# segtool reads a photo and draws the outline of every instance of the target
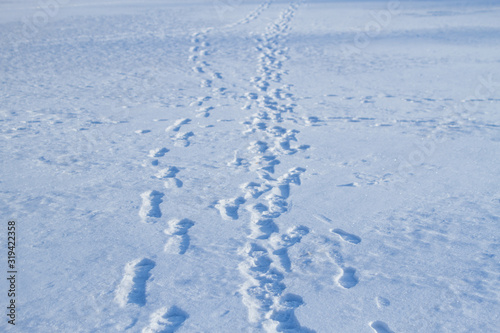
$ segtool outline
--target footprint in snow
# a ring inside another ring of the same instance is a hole
[[[142,222],[149,223],[154,223],[156,219],[161,217],[162,215],[160,208],[160,204],[163,202],[162,197],[165,195],[162,193],[154,190],[152,191],[148,191],[141,194],[142,204],[139,212],[139,216],[141,217]]]
[[[334,229],[330,231],[338,235],[339,235],[342,240],[353,244],[358,244],[361,242],[361,238],[353,234],[351,234],[342,230],[343,229]]]
[[[154,177],[160,179],[175,178],[177,173],[180,171],[177,167],[173,166],[169,166],[165,168],[160,170],[156,173]]]
[[[390,329],[387,324],[381,321],[375,321],[369,323],[370,327],[377,333],[396,333]]]
[[[177,219],[173,219],[168,222],[169,228],[164,230],[164,234],[171,236],[168,240],[165,246],[164,251],[170,253],[184,254],[189,247],[190,243],[190,238],[187,232],[193,225],[194,227],[194,222],[186,218],[181,220]]]
[[[356,276],[356,271],[354,268],[350,267],[344,267],[346,268],[341,268],[341,273],[336,277],[337,284],[346,289],[349,289],[357,285],[359,281],[357,277]]]
[[[243,197],[239,197],[237,198],[231,199],[227,199],[219,200],[215,206],[219,211],[221,216],[225,219],[228,220],[237,220],[239,216],[238,215],[238,210],[240,205],[246,202],[246,201]]]
[[[191,142],[190,142],[189,138],[195,135],[194,134],[194,133],[190,131],[190,132],[181,133],[180,131],[175,137],[174,140],[175,141],[174,145],[176,146],[185,147],[189,146]]]
[[[390,305],[390,301],[384,297],[378,296],[375,300],[376,303],[378,308],[380,309],[384,307],[386,307]]]
[[[182,126],[183,125],[189,124],[191,121],[191,119],[187,118],[184,118],[176,120],[173,125],[166,128],[165,131],[167,132],[171,131],[178,132]]]
[[[151,315],[149,325],[142,330],[142,333],[173,333],[177,331],[189,317],[187,313],[181,309],[173,305],[170,309],[162,308],[158,310]]]
[[[146,303],[146,283],[151,276],[150,271],[154,268],[156,264],[153,260],[146,258],[142,258],[130,262],[126,264],[123,278],[116,291],[115,301],[119,304],[120,307],[124,307],[129,303],[136,304],[143,307]]]
[[[169,149],[165,148],[158,148],[156,149],[150,150],[149,155],[147,156],[154,158],[159,157],[163,157],[168,151],[169,153]]]

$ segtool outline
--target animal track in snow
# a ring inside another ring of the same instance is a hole
[[[143,307],[146,303],[146,283],[150,277],[150,272],[156,265],[154,261],[147,258],[135,260],[126,264],[124,276],[116,291],[115,301],[122,307],[125,307],[129,302]]]
[[[164,234],[171,236],[168,240],[165,246],[164,251],[168,253],[173,253],[184,254],[189,247],[190,243],[190,238],[187,232],[194,224],[194,222],[186,218],[181,220],[177,219],[173,219],[168,222],[169,228],[164,230]]]
[[[165,195],[162,193],[154,190],[152,191],[148,191],[141,194],[142,201],[142,205],[139,212],[139,217],[140,215],[142,221],[148,223],[154,223],[155,221],[154,219],[160,218],[162,215],[160,208],[160,204],[163,202],[162,197]]]
[[[381,321],[375,321],[369,323],[370,327],[377,333],[394,333],[388,326],[387,324]]]
[[[182,325],[189,317],[187,313],[181,309],[173,305],[170,309],[162,308],[158,310],[151,315],[149,325],[142,330],[142,333],[173,333],[179,329]]]
[[[344,231],[341,229],[334,229],[330,231],[340,236],[341,239],[347,242],[354,244],[358,244],[361,242],[361,238],[353,234],[348,233]]]

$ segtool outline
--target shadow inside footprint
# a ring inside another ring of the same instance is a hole
[[[396,333],[390,329],[387,324],[381,321],[375,321],[370,323],[370,327],[377,333]]]
[[[345,267],[347,268],[344,268],[342,273],[338,279],[337,281],[340,286],[347,289],[351,288],[357,285],[359,281],[357,277],[355,275],[356,271],[355,269],[350,267]]]
[[[361,238],[353,234],[348,233],[341,229],[336,229],[332,230],[332,232],[340,236],[342,240],[354,244],[358,244],[361,242]]]
[[[170,309],[166,310],[165,308],[161,309],[154,313],[151,317],[151,323],[141,331],[144,333],[173,333],[177,331],[189,317],[188,313],[179,308],[173,305]]]
[[[155,267],[156,263],[148,258],[144,258],[133,266],[133,273],[135,274],[132,279],[133,283],[132,288],[128,296],[128,303],[134,303],[140,306],[144,306],[146,303],[146,283],[151,276],[150,271]]]

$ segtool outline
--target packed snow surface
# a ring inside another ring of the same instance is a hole
[[[16,220],[17,306],[16,326],[9,324],[5,306],[0,325],[1,332],[316,332],[320,333],[457,332],[498,332],[500,321],[500,3],[496,1],[371,1],[143,0],[109,1],[79,0],[13,1],[0,1],[0,205],[3,270],[7,271],[7,221]],[[6,278],[0,283],[1,305],[8,306]]]

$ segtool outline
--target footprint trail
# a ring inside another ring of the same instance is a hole
[[[194,226],[194,222],[188,219],[184,219],[180,220],[174,219],[168,222],[169,228],[164,230],[165,234],[170,236],[165,246],[164,251],[168,253],[184,254],[189,247],[190,243],[190,238],[188,234],[188,230],[193,226]]]
[[[151,275],[150,271],[157,265],[153,260],[146,258],[135,260],[126,264],[123,278],[116,291],[115,301],[119,304],[120,307],[125,307],[128,303],[136,304],[143,307],[146,303],[146,284]]]
[[[348,233],[344,231],[341,229],[333,229],[332,232],[340,236],[341,239],[347,242],[354,244],[358,244],[361,242],[361,238],[353,234]]]
[[[387,324],[381,321],[375,321],[370,323],[369,322],[370,327],[377,333],[396,333],[390,329]]]
[[[243,195],[233,199],[220,199],[215,206],[224,220],[239,220],[238,208],[242,204],[247,204],[246,209],[250,214],[248,242],[239,250],[243,260],[238,267],[245,281],[239,288],[243,304],[247,307],[249,320],[253,327],[269,332],[310,332],[310,330],[301,326],[295,315],[295,310],[304,303],[300,296],[286,293],[285,274],[293,270],[293,264],[288,254],[289,248],[300,242],[310,231],[306,226],[291,227],[286,233],[280,233],[277,219],[289,210],[291,185],[300,186],[300,175],[306,171],[303,167],[295,167],[279,177],[275,178],[275,167],[281,164],[280,158],[304,150],[303,146],[291,144],[298,141],[296,135],[300,132],[277,124],[284,122],[283,113],[293,112],[293,103],[289,100],[292,96],[280,82],[284,73],[281,62],[286,58],[286,49],[280,45],[289,28],[289,24],[298,6],[298,2],[292,2],[281,14],[278,20],[267,27],[266,32],[257,39],[258,62],[257,71],[258,76],[252,79],[255,91],[246,93],[247,104],[241,109],[249,110],[256,106],[258,111],[242,124],[247,128],[241,132],[243,136],[252,138],[247,150],[248,157],[236,157],[229,165],[239,164],[243,165],[243,161],[249,161],[248,170],[254,173],[259,180],[240,184]],[[280,84],[275,89],[274,84]]]
[[[160,205],[163,201],[164,194],[158,191],[152,190],[154,191],[147,191],[141,194],[142,204],[139,213],[140,219],[141,217],[142,222],[149,223],[155,223],[157,219],[161,217],[162,213],[160,209]]]
[[[177,331],[189,317],[187,313],[181,309],[175,306],[170,307],[172,308],[162,308],[153,313],[150,318],[150,322],[147,327],[143,328],[142,333],[173,333]]]

